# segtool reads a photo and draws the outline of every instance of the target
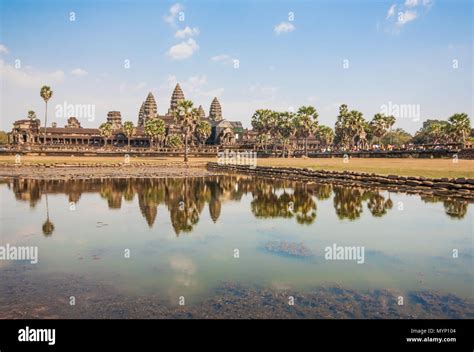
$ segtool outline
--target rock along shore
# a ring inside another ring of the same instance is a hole
[[[211,162],[207,164],[208,170],[218,172],[230,172],[275,178],[282,178],[296,181],[332,183],[359,186],[368,186],[384,188],[390,191],[412,193],[418,193],[439,196],[447,196],[459,198],[474,202],[474,179],[466,178],[430,178],[409,176],[409,177],[394,175],[383,176],[372,173],[363,173],[348,171],[341,172],[337,171],[315,170],[304,168],[276,167],[269,167],[259,166],[251,168],[247,165],[227,165]]]

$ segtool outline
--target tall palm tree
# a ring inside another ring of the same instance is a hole
[[[126,121],[125,123],[124,121],[123,128],[124,134],[127,136],[128,140],[128,147],[130,150],[130,138],[134,135],[136,130],[132,121]]]
[[[365,130],[364,128],[365,124],[365,120],[362,113],[353,109],[349,114],[347,121],[346,119],[345,127],[348,131],[350,138],[351,142],[351,146],[356,146],[356,139],[359,138],[359,142],[363,135],[365,135]]]
[[[193,102],[190,100],[182,100],[178,102],[177,108],[175,114],[175,119],[183,131],[184,133],[185,149],[184,162],[188,162],[188,138],[190,134],[195,130],[197,123],[200,118],[199,110],[193,107]]]
[[[204,120],[202,120],[197,124],[196,129],[196,133],[199,140],[204,145],[206,141],[209,137],[211,134],[211,127],[210,123]]]
[[[370,121],[370,125],[372,132],[372,134],[377,138],[378,144],[381,144],[381,139],[386,135],[387,131],[387,122],[385,117],[381,114],[377,113],[378,114],[375,114],[371,122]]]
[[[145,124],[144,128],[145,130],[145,134],[149,136],[151,139],[151,145],[153,146],[155,141],[158,140],[160,144],[161,145],[166,133],[166,127],[165,123],[162,119],[158,118],[154,118],[146,121]]]
[[[47,110],[48,102],[51,98],[53,94],[53,92],[50,87],[45,85],[46,86],[42,86],[40,91],[40,95],[43,99],[45,102],[45,121],[44,128],[43,143],[46,144],[46,137],[47,117]]]
[[[318,125],[317,119],[319,115],[316,110],[313,106],[303,106],[298,109],[297,114],[298,118],[297,119],[297,128],[300,134],[304,139],[305,156],[307,156],[307,140],[309,136],[317,131],[317,123]]]
[[[392,144],[392,136],[391,131],[392,133],[392,128],[396,121],[396,118],[392,115],[388,116],[385,116],[385,123],[387,128],[388,128],[390,135],[390,144]]]
[[[99,127],[100,135],[105,138],[105,146],[106,148],[108,144],[108,140],[112,135],[113,133],[112,128],[112,124],[109,122],[105,122],[107,123],[102,123]]]
[[[262,145],[265,152],[267,151],[267,145],[268,135],[270,132],[272,124],[272,120],[274,117],[274,112],[268,109],[260,109],[256,110],[252,117],[252,121],[251,122],[253,129],[257,131],[259,135],[259,139],[262,141]]]
[[[282,156],[284,159],[285,155],[286,147],[289,143],[290,139],[294,134],[296,129],[294,121],[295,115],[290,112],[285,112],[281,113],[278,113],[276,117],[277,117],[277,124],[276,122],[277,129],[276,133],[282,142]],[[287,154],[289,158],[289,151]]]
[[[470,132],[471,128],[470,120],[467,114],[463,113],[457,113],[453,115],[448,119],[449,123],[453,134],[456,139],[460,137],[463,144],[464,144],[466,137]]]
[[[321,143],[322,144],[326,147],[327,147],[332,144],[332,143],[334,139],[334,134],[333,130],[329,127],[328,126],[320,125],[317,132],[317,137]]]
[[[46,206],[47,218],[43,225],[42,226],[42,231],[45,236],[49,236],[52,235],[53,232],[55,227],[54,228],[54,224],[50,221],[49,214],[48,196],[49,195],[45,194],[46,202]]]

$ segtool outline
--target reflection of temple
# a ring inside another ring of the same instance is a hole
[[[22,119],[14,122],[12,131],[9,135],[10,143],[20,145],[32,145],[44,142],[45,137],[47,144],[62,145],[97,146],[102,146],[106,144],[120,147],[128,145],[128,139],[124,133],[122,117],[120,111],[110,111],[107,115],[107,120],[112,126],[112,137],[107,139],[101,136],[99,128],[83,128],[76,117],[70,117],[64,127],[57,127],[54,121],[52,127],[42,127],[39,120]],[[138,147],[150,147],[150,138],[146,135],[144,126],[148,120],[160,119],[165,122],[167,135],[180,132],[174,116],[179,102],[186,98],[179,84],[177,84],[172,95],[167,113],[163,115],[158,115],[158,108],[153,93],[149,93],[139,110],[135,134],[130,139],[131,146]],[[241,139],[243,131],[241,122],[228,120],[223,117],[221,105],[216,97],[211,102],[209,113],[207,117],[202,106],[198,108],[200,120],[207,121],[211,124],[211,134],[206,143],[217,145],[232,145]],[[199,143],[196,139],[192,143]]]
[[[138,206],[149,227],[153,227],[158,213],[158,208],[161,204],[169,212],[171,224],[176,234],[191,232],[199,221],[203,211],[207,205],[209,216],[213,222],[217,222],[222,212],[222,203],[230,201],[238,201],[246,194],[252,195],[251,212],[258,218],[293,218],[300,224],[312,224],[317,218],[317,201],[332,199],[336,214],[342,220],[355,220],[361,217],[365,204],[372,215],[378,217],[384,216],[393,206],[393,202],[376,189],[316,183],[310,184],[287,180],[267,180],[262,178],[240,175],[224,175],[202,178],[182,178],[94,179],[86,179],[69,181],[61,180],[50,180],[14,179],[10,181],[4,181],[13,192],[17,200],[29,203],[31,207],[35,207],[44,194],[65,194],[70,202],[79,202],[83,193],[95,193],[107,201],[109,209],[121,209],[123,202],[134,201],[136,193]],[[453,218],[462,218],[467,214],[468,203],[462,200],[446,197],[420,196],[424,202],[443,202],[446,214]],[[51,234],[55,228],[48,215],[42,232]]]

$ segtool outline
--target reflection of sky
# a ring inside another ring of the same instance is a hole
[[[74,211],[70,211],[66,195],[48,195],[51,222],[56,226],[52,237],[44,237],[40,229],[46,218],[44,196],[33,210],[27,203],[14,200],[11,190],[0,185],[1,215],[1,243],[38,245],[40,261],[36,270],[47,272],[66,272],[86,274],[106,281],[126,290],[163,292],[171,297],[178,295],[203,295],[211,288],[224,281],[243,281],[247,283],[268,285],[276,288],[301,287],[336,283],[356,288],[391,288],[397,290],[433,289],[472,296],[472,226],[473,210],[471,205],[464,219],[451,219],[446,214],[442,203],[425,203],[416,195],[390,194],[394,207],[381,217],[372,217],[365,201],[361,217],[354,221],[340,220],[334,210],[333,199],[317,200],[317,218],[314,224],[302,226],[293,219],[256,219],[251,210],[252,194],[244,195],[240,201],[223,201],[220,217],[216,223],[212,221],[206,204],[197,224],[191,233],[182,233],[177,237],[172,228],[168,209],[163,204],[159,206],[154,226],[150,229],[139,209],[137,196],[130,202],[123,201],[121,209],[109,209],[106,201],[96,193],[83,194]],[[261,250],[261,244],[273,240],[282,240],[290,242],[302,242],[318,257],[308,260],[274,255]],[[334,244],[345,246],[366,246],[366,263],[360,266],[352,262],[329,262],[322,259],[325,247]],[[463,257],[452,259],[452,248],[471,255],[471,259]],[[126,248],[131,250],[131,258],[125,259],[123,253]],[[240,252],[240,259],[233,258],[233,251],[237,247]],[[405,207],[399,211],[396,204],[401,201]]]

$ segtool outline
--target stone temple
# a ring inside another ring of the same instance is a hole
[[[108,138],[103,137],[98,128],[83,128],[76,117],[69,117],[64,127],[58,127],[55,121],[51,127],[42,127],[39,119],[33,120],[25,119],[14,121],[12,132],[9,135],[10,143],[20,145],[44,144],[44,138],[48,145],[105,146],[105,144],[119,147],[128,145],[128,139],[123,130],[123,120],[120,111],[110,111],[107,115],[106,121],[112,126],[112,136]],[[162,119],[165,123],[167,136],[174,134],[182,135],[182,131],[176,123],[174,115],[179,102],[185,99],[184,92],[178,83],[172,94],[169,107],[164,115],[160,115],[156,101],[151,91],[140,106],[136,122],[132,121],[135,126],[135,133],[130,139],[130,146],[135,147],[149,147],[151,143],[150,139],[145,132],[145,125],[148,120],[155,119]],[[244,132],[241,122],[224,119],[222,108],[218,99],[214,98],[211,103],[208,116],[200,104],[198,108],[200,120],[209,122],[211,129],[211,133],[205,144],[210,145],[234,145],[241,140]],[[192,139],[191,144],[198,144],[198,140]]]

